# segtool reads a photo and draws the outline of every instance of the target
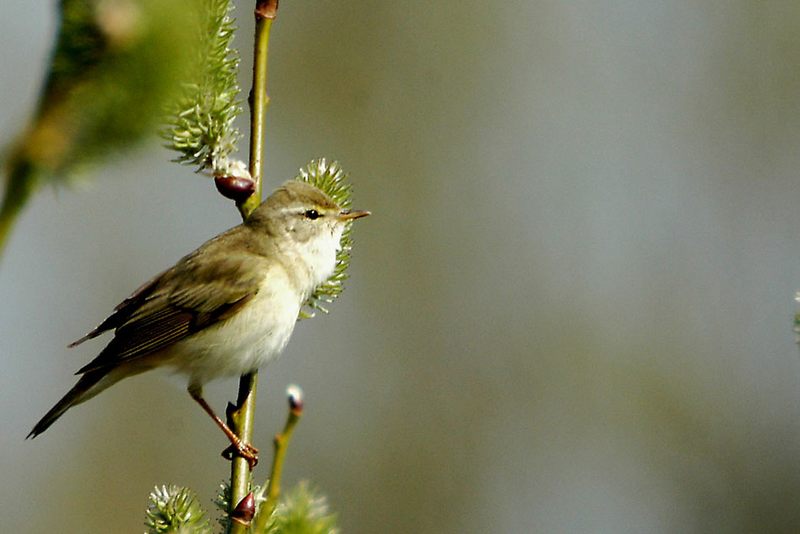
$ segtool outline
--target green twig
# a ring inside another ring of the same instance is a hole
[[[1,259],[11,232],[22,210],[37,187],[36,173],[32,164],[25,161],[16,161],[20,158],[14,158],[8,168],[7,184],[4,197],[0,209],[0,257]]]
[[[267,94],[267,69],[268,43],[271,26],[277,12],[278,0],[257,0],[255,11],[255,31],[253,85],[249,99],[251,116],[249,167],[250,174],[255,183],[255,191],[248,199],[237,205],[244,220],[260,204],[262,193],[262,157],[264,146],[264,126],[266,110],[269,100]],[[244,443],[251,443],[256,397],[257,371],[241,377],[237,405],[230,413],[230,421],[232,428]],[[238,456],[232,459],[230,513],[236,506],[250,491],[250,470],[246,460]],[[236,534],[246,532],[246,526],[231,520],[229,532]]]
[[[278,0],[257,0],[255,12],[256,27],[255,32],[253,79],[253,85],[249,98],[251,113],[250,134],[249,172],[256,185],[255,191],[247,200],[237,205],[244,219],[261,203],[262,189],[262,182],[261,178],[264,140],[264,127],[266,112],[269,102],[267,91],[268,46],[271,25],[277,13]]]
[[[251,443],[254,418],[257,387],[257,373],[253,372],[242,376],[239,383],[239,391],[236,405],[228,411],[228,425],[239,437],[243,443]],[[237,506],[247,495],[250,491],[251,474],[249,464],[245,458],[233,455],[231,469],[231,493],[229,503],[229,515],[233,515]],[[229,521],[229,533],[244,533],[247,531],[239,521]]]
[[[303,409],[302,391],[296,386],[291,386],[287,389],[289,404],[289,413],[283,431],[274,437],[274,455],[270,475],[267,483],[266,500],[260,506],[255,518],[254,532],[259,533],[264,531],[277,505],[281,489],[282,470],[287,449],[295,427],[302,415]]]

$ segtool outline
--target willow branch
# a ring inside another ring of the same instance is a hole
[[[1,258],[11,232],[23,207],[24,207],[34,191],[37,185],[32,164],[15,162],[15,164],[9,166],[10,170],[4,198],[0,207],[0,258]]]
[[[255,12],[256,25],[254,50],[253,85],[249,98],[251,114],[250,133],[249,173],[255,182],[256,190],[248,199],[237,205],[244,219],[261,203],[262,189],[262,166],[264,142],[264,128],[266,113],[269,102],[267,91],[268,46],[271,25],[277,13],[278,0],[257,0]]]
[[[266,500],[262,503],[257,512],[253,531],[257,533],[264,532],[271,517],[277,506],[281,489],[282,471],[286,454],[294,429],[302,415],[304,405],[300,388],[296,386],[290,386],[288,390],[289,412],[283,431],[274,437],[274,455],[266,492]]]
[[[278,0],[257,0],[255,11],[255,30],[253,84],[249,99],[251,120],[250,135],[249,172],[255,183],[255,191],[248,199],[237,205],[244,220],[260,204],[262,195],[262,162],[264,147],[264,127],[266,111],[269,101],[267,94],[267,73],[268,43],[271,26],[277,12]],[[252,438],[257,384],[257,371],[241,376],[237,404],[228,416],[233,429],[244,443],[250,443]],[[233,457],[231,469],[231,492],[230,507],[232,512],[241,500],[246,497],[250,490],[250,470],[246,460],[240,457]],[[230,521],[230,532],[235,534],[246,532],[246,527],[235,521]]]

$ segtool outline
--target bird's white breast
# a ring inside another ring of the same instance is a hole
[[[296,323],[303,296],[291,285],[285,271],[277,266],[268,271],[257,294],[231,317],[176,344],[172,350],[172,363],[178,372],[188,374],[192,383],[203,384],[213,379],[225,376],[237,376],[258,368],[278,356],[287,344]]]

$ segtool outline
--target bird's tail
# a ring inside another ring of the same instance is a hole
[[[46,430],[71,407],[88,400],[126,376],[115,369],[103,368],[84,373],[74,387],[55,405],[43,417],[33,428],[26,438],[34,438]]]

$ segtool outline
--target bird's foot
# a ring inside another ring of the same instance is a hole
[[[230,460],[237,456],[244,458],[247,462],[251,472],[258,462],[258,449],[249,444],[244,443],[240,440],[223,450],[221,454],[225,459]]]

